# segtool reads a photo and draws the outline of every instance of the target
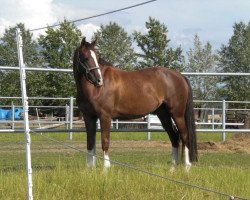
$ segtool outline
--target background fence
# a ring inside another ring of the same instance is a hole
[[[225,132],[250,132],[249,125],[250,101],[208,101],[194,100],[196,125],[198,132],[222,132],[222,139],[225,140]],[[29,107],[29,123],[32,130],[47,132],[69,132],[69,138],[72,139],[72,132],[85,131],[85,126],[84,121],[79,112],[75,103],[75,98],[71,97],[67,98],[39,97],[29,97],[29,100],[60,100],[65,102],[65,105],[55,106],[49,106],[30,104]],[[140,119],[124,121],[120,120],[112,120],[112,131],[125,131],[147,132],[147,139],[150,140],[150,132],[155,131],[160,132],[164,131],[158,118],[152,115],[148,115]],[[13,102],[9,105],[0,105],[0,111],[2,110],[9,111],[5,118],[0,118],[0,132],[24,132],[24,125],[23,116],[16,119],[17,115],[16,110],[19,111],[22,109],[21,101],[21,97],[0,97],[1,99],[5,100],[20,101],[16,106]],[[231,107],[230,104],[239,104],[236,109]],[[200,108],[197,105],[202,103],[202,104],[207,106]],[[100,128],[99,120],[96,127]],[[23,115],[20,111],[19,114]]]

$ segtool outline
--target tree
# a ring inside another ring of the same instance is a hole
[[[103,59],[122,69],[128,70],[132,70],[134,68],[136,61],[136,56],[134,51],[132,47],[132,40],[131,38],[125,30],[116,23],[114,22],[110,22],[107,26],[101,25],[101,27],[99,31],[93,36],[98,39],[97,45],[98,51]]]
[[[45,67],[52,68],[71,68],[72,64],[73,56],[75,48],[79,45],[79,42],[81,38],[81,33],[79,29],[73,24],[72,24],[65,19],[62,23],[61,21],[59,28],[54,29],[50,27],[46,29],[46,35],[41,35],[38,40],[41,47],[41,54],[44,60]],[[67,73],[47,72],[45,77],[44,84],[39,87],[40,93],[44,96],[57,97],[67,97],[75,95],[75,86],[72,74]],[[58,106],[58,101],[48,101],[43,104],[57,104]]]
[[[153,18],[149,17],[149,19],[145,25],[148,31],[146,34],[139,32],[134,32],[134,38],[142,52],[138,54],[140,58],[139,64],[141,69],[142,68],[156,66],[163,66],[179,70],[183,70],[184,57],[182,55],[182,50],[180,46],[175,50],[168,45],[170,41],[167,36],[168,31],[166,25],[162,24],[157,20]]]
[[[233,27],[234,31],[232,36],[229,41],[228,45],[222,45],[222,46],[219,52],[220,57],[220,61],[219,65],[221,69],[221,71],[226,72],[250,72],[250,21],[247,25],[242,22],[238,23],[235,23]],[[226,100],[235,100],[242,101],[250,99],[250,92],[249,88],[250,82],[249,77],[241,77],[229,76],[227,77],[223,77],[222,82],[223,86],[221,90],[221,95],[223,95]]]
[[[5,30],[3,37],[0,38],[0,66],[18,66],[18,58],[16,40],[16,29],[19,28],[22,34],[23,46],[23,51],[24,61],[27,66],[31,67],[38,66],[41,62],[38,52],[38,45],[36,41],[32,39],[32,34],[25,28],[24,24],[20,23],[15,26],[9,28]],[[0,84],[0,92],[1,96],[21,96],[19,72],[12,70],[8,71],[2,71],[1,75]],[[34,94],[35,88],[29,86],[33,85],[34,82],[38,81],[39,77],[35,76],[33,71],[28,73],[27,77],[27,81],[28,95],[31,96]],[[10,100],[6,102],[1,101],[1,103],[7,104],[6,103],[10,104]]]
[[[198,35],[195,35],[194,40],[194,48],[189,50],[187,53],[188,58],[188,62],[186,67],[186,71],[191,72],[215,72],[216,70],[218,57],[217,55],[213,53],[211,44],[208,42],[204,45],[202,44]],[[191,83],[194,95],[194,98],[198,100],[215,100],[218,86],[217,84],[218,82],[218,77],[214,76],[190,76],[189,79]],[[201,121],[204,121],[207,114],[208,110],[204,109],[201,109],[199,113],[200,113],[199,117]],[[207,103],[199,103],[195,105],[201,108],[205,108],[207,107]]]
[[[187,53],[188,59],[188,61],[186,70],[189,72],[215,72],[216,70],[217,65],[218,57],[217,55],[213,53],[211,44],[208,42],[203,46],[198,35],[195,35],[194,40],[194,48],[189,50]],[[191,83],[194,93],[194,97],[195,99],[206,100],[211,100],[215,98],[215,94],[217,89],[217,86],[218,78],[214,76],[212,77],[191,76],[189,79]]]

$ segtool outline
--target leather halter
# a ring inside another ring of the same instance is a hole
[[[83,62],[80,60],[80,53],[78,49],[78,54],[77,59],[78,63],[77,67],[79,72],[80,71],[79,68],[79,64],[85,71],[85,76],[88,81],[93,84],[95,84],[90,78],[89,80],[88,74],[93,70],[99,69],[100,71],[100,67],[99,66],[91,67],[87,64],[89,63]]]

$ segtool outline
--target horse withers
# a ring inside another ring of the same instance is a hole
[[[77,91],[77,105],[82,112],[85,121],[87,136],[87,148],[88,152],[87,159],[87,165],[91,167],[95,166],[96,125],[97,119],[100,120],[102,149],[104,154],[104,168],[110,168],[109,154],[111,122],[112,118],[121,119],[132,119],[141,117],[151,113],[156,114],[159,118],[164,128],[168,133],[172,146],[172,169],[174,169],[178,161],[178,151],[180,140],[182,141],[182,148],[185,154],[185,161],[186,169],[189,170],[193,161],[197,161],[197,149],[193,107],[192,90],[188,80],[181,73],[162,67],[153,67],[135,71],[123,71],[113,66],[98,56],[95,49],[96,41],[89,43],[83,38],[80,45],[75,51],[73,63],[73,68]],[[172,119],[175,125],[173,127]]]

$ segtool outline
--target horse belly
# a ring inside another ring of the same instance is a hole
[[[150,113],[154,112],[161,104],[161,102],[159,99],[152,95],[143,95],[139,93],[134,93],[137,95],[131,95],[121,98],[120,101],[117,102],[116,106],[116,110],[119,117],[125,116],[143,116]]]

